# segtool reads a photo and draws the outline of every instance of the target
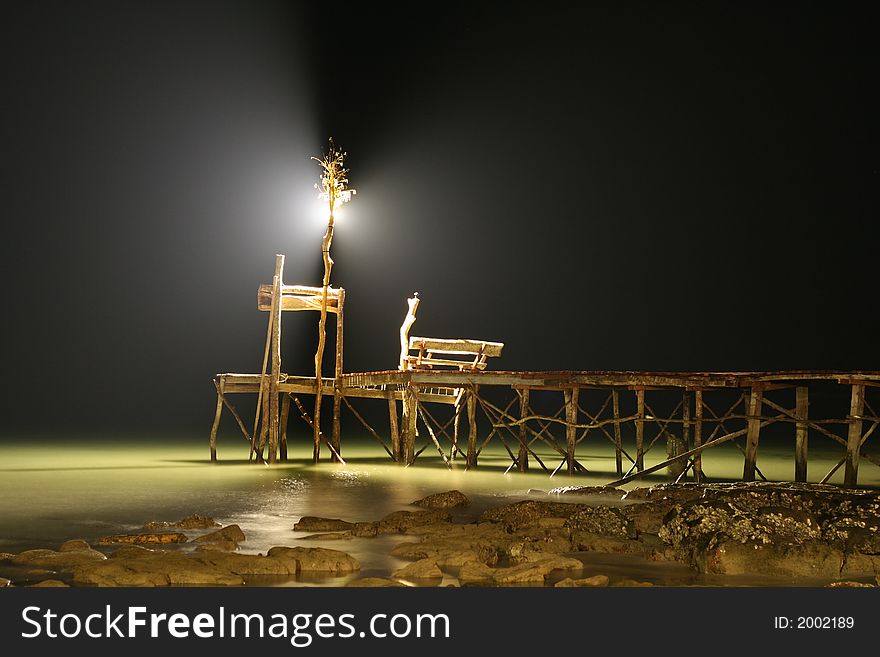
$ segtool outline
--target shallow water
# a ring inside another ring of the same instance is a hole
[[[0,445],[0,552],[14,552],[36,547],[55,548],[67,538],[84,538],[91,541],[108,534],[133,532],[150,520],[175,520],[194,513],[212,516],[223,524],[238,523],[248,537],[241,550],[250,553],[264,552],[271,546],[301,544],[341,549],[354,555],[362,564],[361,576],[385,576],[405,562],[388,554],[395,543],[410,539],[398,536],[300,543],[303,534],[291,530],[295,522],[303,515],[336,517],[351,521],[375,520],[394,510],[410,508],[409,502],[431,493],[456,488],[470,497],[473,503],[455,516],[461,522],[475,518],[486,508],[530,497],[529,490],[568,485],[600,485],[615,478],[613,451],[598,443],[591,449],[584,448],[578,458],[592,473],[571,478],[558,474],[551,478],[536,465],[530,474],[504,473],[510,461],[503,450],[482,453],[478,470],[466,471],[460,462],[449,472],[437,454],[422,453],[415,467],[403,468],[392,464],[375,444],[346,444],[347,465],[324,463],[316,467],[307,462],[311,450],[303,445],[291,450],[291,462],[270,467],[246,463],[247,447],[243,441],[220,446],[220,464],[210,464],[205,443],[188,438],[173,442],[167,440],[46,442],[24,441]],[[586,561],[585,576],[598,573],[653,581],[658,584],[759,585],[787,585],[795,582],[724,578],[699,578],[680,565],[651,563],[629,557],[605,555],[579,555]],[[720,446],[703,456],[704,469],[714,480],[740,477],[743,458],[734,446]],[[767,479],[787,479],[793,469],[790,449],[763,445],[758,464]],[[840,458],[839,449],[825,454],[813,449],[810,462],[810,480],[820,479]],[[880,487],[880,469],[864,462],[859,479],[866,486]],[[323,578],[283,583],[339,585],[348,578]],[[632,482],[626,489],[667,480],[659,473],[644,483]],[[665,458],[659,450],[645,459],[648,466]],[[539,453],[551,469],[558,464],[558,457]],[[842,468],[831,481],[842,479]]]

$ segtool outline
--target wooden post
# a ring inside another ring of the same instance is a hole
[[[276,254],[275,273],[277,280],[277,285],[274,291],[275,297],[274,301],[276,308],[272,327],[271,366],[271,376],[269,384],[269,447],[268,462],[271,464],[275,462],[278,448],[279,430],[279,392],[278,388],[280,380],[281,364],[281,350],[280,346],[281,334],[281,298],[283,282],[283,270],[285,255]]]
[[[455,460],[458,454],[459,434],[460,422],[462,411],[463,401],[466,394],[466,388],[461,388],[457,394],[454,406],[453,428],[452,447],[450,456],[451,460]]]
[[[645,394],[645,390],[641,389],[636,390],[637,410],[637,414],[638,418],[635,422],[636,442],[636,470],[640,472],[644,469],[643,455],[644,441]]]
[[[413,464],[415,457],[415,443],[417,424],[417,387],[407,383],[403,396],[403,464],[408,465]]]
[[[575,426],[577,422],[579,388],[575,388],[563,390],[566,407],[566,455],[567,471],[570,476],[574,474],[575,470],[575,456],[576,438],[577,430]]]
[[[796,387],[796,415],[797,419],[796,428],[795,459],[795,480],[799,482],[807,482],[808,456],[808,428],[806,422],[808,419],[808,408],[809,404],[808,397],[809,391],[808,387],[802,386]]]
[[[860,384],[852,385],[847,446],[844,479],[844,486],[848,488],[855,488],[857,484],[858,470],[863,424],[862,418],[865,400],[865,386]]]
[[[212,463],[217,461],[216,453],[217,437],[223,406],[222,396],[220,393],[220,389],[218,387],[217,401],[217,405],[210,435],[210,449],[211,459]]]
[[[467,455],[467,468],[477,467],[477,421],[476,410],[478,389],[478,385],[473,385],[467,394],[467,405],[469,429]]]
[[[338,311],[336,317],[336,350],[332,430],[331,441],[337,454],[341,455],[341,415],[342,385],[341,376],[343,372],[343,343],[345,290],[340,288],[338,292]],[[332,459],[338,460],[335,454]]]
[[[685,452],[691,449],[690,441],[690,427],[691,413],[690,400],[687,389],[683,390],[682,409],[682,439]]]
[[[389,412],[389,419],[391,439],[391,448],[393,461],[401,462],[401,452],[400,435],[398,429],[398,419],[397,400],[390,396],[388,400]]]
[[[703,390],[695,390],[695,411],[694,434],[694,448],[699,448],[702,444],[703,393]],[[693,462],[693,469],[694,479],[696,483],[700,483],[703,478],[701,463],[702,452],[698,452],[694,457]]]
[[[280,417],[280,460],[284,462],[288,461],[288,455],[287,451],[288,447],[287,434],[287,428],[289,415],[290,399],[289,394],[283,394],[282,399]]]
[[[518,441],[519,439],[519,450],[517,460],[519,472],[526,472],[529,470],[528,453],[528,436],[527,429],[524,422],[519,425]],[[526,388],[518,391],[520,399],[520,421],[529,415],[529,404],[530,390]]]
[[[743,481],[750,482],[755,480],[756,463],[757,457],[761,421],[762,405],[762,392],[760,388],[753,387],[750,394],[748,407],[747,436],[743,476]]]
[[[615,420],[614,427],[614,435],[615,453],[616,469],[618,477],[623,476],[622,463],[622,444],[620,420],[619,399],[619,391],[616,389],[612,389],[612,396],[613,416]]]

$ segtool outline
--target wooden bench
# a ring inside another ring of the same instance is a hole
[[[462,371],[485,370],[488,357],[500,357],[504,346],[503,343],[469,339],[450,339],[423,337],[409,337],[409,332],[415,321],[415,317],[420,301],[418,293],[414,293],[413,297],[408,299],[409,309],[400,330],[401,350],[399,370],[428,370],[436,368],[455,368]]]

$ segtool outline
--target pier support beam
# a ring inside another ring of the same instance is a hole
[[[271,351],[271,371],[269,383],[269,413],[268,460],[270,464],[275,462],[278,450],[279,428],[279,384],[281,369],[281,321],[282,315],[280,301],[283,277],[284,255],[276,254],[275,270],[276,284],[274,289],[276,310],[273,316],[270,353]]]
[[[392,457],[396,462],[400,462],[402,456],[400,436],[398,428],[398,412],[396,399],[392,397],[388,399],[390,432],[391,438]]]
[[[333,411],[331,442],[336,452],[333,457],[334,461],[338,461],[337,454],[341,456],[341,412],[342,390],[341,376],[343,372],[343,346],[344,312],[345,290],[341,288],[338,292],[338,301],[336,319],[336,343]]]
[[[518,469],[521,473],[529,471],[528,436],[527,429],[524,421],[519,425],[518,432],[519,450],[517,459]],[[518,390],[520,404],[519,413],[520,421],[529,414],[529,404],[530,392],[528,388]]]
[[[694,433],[694,449],[699,448],[702,444],[703,394],[703,390],[695,390],[695,410]],[[703,478],[701,459],[702,452],[698,452],[693,458],[693,469],[694,481],[699,484]]]
[[[809,401],[808,400],[809,389],[803,385],[796,388],[796,408],[795,412],[797,420],[796,424],[795,457],[795,481],[800,482],[807,482],[808,446],[808,425],[807,427]]]
[[[217,461],[216,451],[218,430],[222,412],[223,405],[222,396],[218,387],[217,402],[214,419],[210,435],[210,454],[212,463]]]
[[[641,472],[644,468],[643,456],[644,448],[644,428],[645,406],[645,393],[644,389],[636,389],[637,415],[638,419],[635,420],[636,458],[636,471]]]
[[[757,388],[752,388],[749,398],[748,409],[748,417],[747,436],[743,476],[743,481],[750,482],[755,480],[757,454],[758,450],[762,408],[762,400],[763,394],[761,389]]]
[[[618,477],[623,476],[622,463],[622,444],[620,420],[619,399],[619,391],[616,389],[612,389],[612,398],[613,416],[615,420],[614,425],[614,433],[615,455],[616,469]]]
[[[415,459],[415,442],[417,427],[417,413],[418,399],[417,394],[418,388],[408,383],[403,394],[403,411],[402,462],[406,465],[411,465]]]
[[[478,386],[474,384],[467,394],[467,406],[469,430],[468,438],[467,459],[467,468],[477,467],[477,418],[476,413]]]
[[[852,385],[850,411],[848,420],[849,424],[844,479],[844,486],[848,488],[855,488],[857,484],[859,460],[863,426],[862,416],[864,411],[865,395],[865,386],[857,384]]]
[[[290,397],[287,393],[282,396],[280,416],[280,424],[279,428],[280,434],[279,456],[281,461],[286,462],[288,459],[288,453],[287,428],[289,415],[290,401]]]
[[[573,475],[575,471],[575,451],[577,439],[577,428],[576,430],[577,419],[579,388],[564,389],[564,396],[566,408],[566,462],[568,475]]]
[[[454,406],[453,427],[452,446],[450,454],[450,460],[454,461],[457,458],[459,451],[458,447],[459,443],[459,433],[461,416],[463,409],[464,400],[467,393],[465,388],[461,388],[457,394]]]

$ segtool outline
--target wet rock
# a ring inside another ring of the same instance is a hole
[[[332,532],[349,530],[354,527],[354,523],[349,522],[339,519],[308,516],[303,516],[293,527],[293,531],[316,532]]]
[[[447,522],[451,520],[451,516],[448,511],[440,510],[426,510],[424,511],[400,511],[392,512],[376,523],[376,534],[383,534],[406,533],[417,527],[433,524],[440,522]]]
[[[48,569],[54,571],[60,570],[65,571],[84,564],[102,561],[106,560],[106,555],[91,549],[68,552],[57,552],[52,550],[38,549],[23,552],[15,556],[12,560],[14,564]]]
[[[634,523],[624,515],[620,509],[606,506],[585,507],[570,515],[563,525],[572,532],[588,532],[610,537],[635,539],[637,535]]]
[[[244,583],[241,577],[226,570],[174,552],[167,553],[160,552],[129,559],[115,558],[78,567],[73,570],[74,583],[81,585],[104,586],[149,586],[188,585],[206,586],[210,585],[227,586],[240,585]]]
[[[354,580],[348,583],[345,587],[358,588],[370,588],[405,587],[405,585],[393,579],[377,577],[369,577]]]
[[[353,537],[375,537],[378,533],[378,522],[357,522],[350,531]]]
[[[12,581],[8,579],[0,577],[0,588],[8,588],[12,586]]]
[[[470,561],[480,560],[478,553],[471,549],[458,549],[454,546],[432,544],[427,542],[421,543],[405,543],[399,544],[391,551],[392,555],[400,558],[413,560],[432,559],[441,567],[460,566]]]
[[[576,512],[590,507],[584,504],[528,500],[490,509],[483,513],[480,519],[481,523],[485,522],[498,523],[508,531],[512,531],[525,526],[536,524],[541,520],[549,518],[560,518],[567,519]]]
[[[0,552],[0,562],[5,561],[11,561],[15,556],[15,554],[11,553],[4,552]]]
[[[237,524],[233,524],[223,528],[195,538],[193,542],[211,543],[226,542],[233,542],[237,544],[246,540],[245,534]]]
[[[458,573],[458,579],[461,584],[466,584],[490,582],[496,569],[490,567],[479,561],[470,561],[462,565]]]
[[[50,579],[41,581],[29,586],[29,588],[67,588],[70,586],[64,582],[60,580],[54,579]]]
[[[846,555],[840,574],[845,577],[850,577],[862,575],[873,575],[880,574],[880,555],[874,555],[858,553],[854,553]]]
[[[143,525],[143,530],[178,529],[208,529],[222,526],[212,518],[194,514],[175,522],[155,521],[148,522]]]
[[[732,539],[744,543],[756,542],[766,544],[785,542],[800,543],[821,539],[821,529],[815,518],[808,512],[801,509],[780,507],[760,507],[748,512],[723,499],[697,501],[675,507],[667,516],[658,533],[661,539],[675,547],[705,545],[715,534],[723,534]]]
[[[417,561],[398,569],[392,573],[392,577],[404,579],[441,579],[443,574],[435,559],[426,558]]]
[[[80,539],[73,539],[63,542],[59,548],[59,552],[78,551],[87,550],[91,549],[90,544],[84,540]]]
[[[268,556],[282,560],[292,572],[314,572],[343,573],[356,571],[360,570],[360,564],[355,558],[344,552],[325,548],[285,547],[273,547],[268,552]]]
[[[609,583],[609,577],[601,574],[590,577],[577,579],[565,578],[556,583],[555,587],[561,588],[570,587],[606,587]]]
[[[97,543],[100,545],[110,545],[123,543],[128,544],[165,544],[186,543],[188,539],[184,534],[177,532],[163,532],[161,533],[131,534],[122,534],[103,537],[98,539]]]
[[[504,557],[509,546],[517,540],[514,536],[509,535],[498,525],[488,523],[467,525],[448,523],[442,523],[413,528],[411,533],[421,538],[421,544],[407,544],[411,547],[395,548],[394,555],[406,558],[436,558],[438,562],[447,565],[453,565],[462,558],[461,553],[470,551],[476,554],[478,559],[487,565],[494,566]]]
[[[451,490],[449,491],[433,494],[419,500],[412,502],[412,505],[418,506],[429,509],[446,509],[466,506],[470,503],[468,498],[464,494],[457,490]]]
[[[590,496],[612,498],[618,500],[623,498],[626,492],[618,488],[607,486],[564,486],[550,489],[547,494],[561,496],[575,495],[582,496]]]
[[[644,543],[640,541],[614,536],[607,536],[592,532],[578,532],[572,532],[571,539],[571,543],[574,550],[589,552],[604,553],[627,553],[631,554],[638,553],[644,553],[647,549]]]
[[[872,588],[875,586],[873,584],[854,581],[846,580],[848,581],[842,581],[832,582],[826,585],[827,588],[856,588],[865,587]]]
[[[349,540],[353,538],[353,533],[350,531],[341,532],[319,533],[301,537],[297,540]]]
[[[504,551],[510,564],[540,561],[548,556],[562,554],[572,551],[572,544],[568,537],[568,532],[562,532],[550,530],[534,530],[530,532],[516,535],[517,540],[508,543]]]
[[[840,550],[820,541],[812,541],[795,544],[779,544],[755,542],[744,543],[720,534],[704,548],[698,549],[693,553],[693,563],[701,573],[731,575],[761,575],[791,577],[813,577],[836,578],[840,575],[845,555]]]
[[[219,542],[202,543],[194,549],[199,552],[233,552],[238,549],[238,543],[231,541],[217,541]]]
[[[651,587],[655,585],[650,582],[630,579],[622,579],[617,581],[612,584],[613,587]]]
[[[492,575],[492,580],[497,584],[534,583],[543,582],[547,574],[555,570],[579,570],[583,568],[583,564],[576,559],[560,556],[553,556],[539,561],[520,564],[506,568],[496,569]]]
[[[152,555],[160,554],[164,552],[163,550],[146,548],[138,545],[125,545],[119,548],[109,555],[109,558],[134,558]]]
[[[195,557],[199,562],[242,576],[264,575],[279,576],[289,576],[297,574],[298,570],[296,562],[259,555],[213,552]]]
[[[644,533],[657,534],[666,516],[678,504],[672,499],[661,499],[633,504],[621,508],[621,512],[633,523],[636,533],[640,535]]]

